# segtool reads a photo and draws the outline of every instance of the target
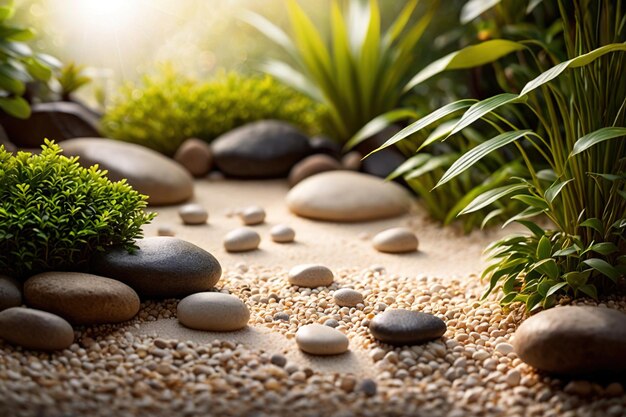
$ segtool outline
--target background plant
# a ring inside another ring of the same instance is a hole
[[[62,67],[56,77],[60,87],[60,96],[63,101],[72,101],[71,95],[84,86],[88,84],[93,80],[85,74],[84,70],[85,70],[84,66],[70,62]]]
[[[59,146],[47,140],[40,155],[21,152],[13,155],[0,146],[0,271],[22,278],[41,271],[77,269],[84,268],[92,254],[112,246],[121,246],[131,250],[135,248],[134,240],[142,236],[142,225],[150,222],[154,215],[145,213],[146,197],[136,192],[124,181],[113,183],[106,178],[106,172],[98,170],[96,166],[87,169],[80,166],[76,157],[68,158],[60,155],[61,150]]]
[[[27,83],[37,80],[46,82],[50,79],[52,72],[49,64],[55,62],[52,58],[42,54],[35,54],[25,42],[34,36],[33,30],[12,25],[8,22],[14,12],[13,3],[0,6],[0,109],[12,116],[20,118],[28,118],[30,114],[30,107],[28,101],[24,99]]]
[[[287,55],[287,60],[269,60],[262,65],[263,70],[325,105],[329,110],[325,127],[329,135],[337,141],[346,142],[367,123],[377,116],[397,108],[401,102],[406,82],[410,76],[417,56],[416,46],[433,16],[437,2],[432,2],[416,22],[410,21],[418,4],[417,0],[409,1],[386,31],[382,31],[379,6],[376,0],[350,0],[344,13],[337,0],[332,2],[330,11],[331,33],[325,38],[295,0],[288,0],[287,4],[292,34],[291,38],[280,28],[258,14],[249,13],[245,19],[283,49]]]
[[[143,145],[171,156],[185,139],[194,137],[209,141],[234,128],[250,122],[265,119],[277,119],[292,123],[311,135],[321,133],[321,120],[325,111],[323,107],[302,94],[268,76],[246,76],[235,73],[224,73],[207,82],[201,82],[174,72],[171,68],[164,68],[155,76],[146,75],[140,85],[129,84],[123,87],[112,106],[108,108],[102,121],[103,133],[110,137]]]
[[[579,0],[571,7],[561,1],[557,3],[562,16],[568,60],[563,61],[536,42],[518,42],[494,40],[453,53],[424,69],[411,83],[416,84],[445,69],[456,68],[475,60],[497,59],[512,52],[522,51],[542,70],[544,65],[535,48],[547,56],[554,65],[526,84],[519,93],[503,93],[470,105],[465,101],[451,103],[424,117],[388,141],[384,146],[388,146],[455,113],[463,111],[463,116],[443,138],[457,134],[480,120],[489,123],[498,134],[469,151],[456,161],[439,180],[438,185],[444,184],[465,172],[489,154],[508,145],[516,146],[529,172],[529,179],[519,178],[516,184],[493,189],[476,197],[461,213],[470,213],[504,197],[511,196],[525,205],[526,209],[509,220],[521,222],[531,230],[532,236],[515,236],[496,243],[490,252],[495,263],[484,272],[490,283],[489,291],[501,286],[504,294],[503,303],[524,302],[529,309],[551,306],[559,294],[596,296],[614,291],[626,273],[625,239],[626,231],[626,151],[623,139],[626,133],[626,85],[620,81],[626,65],[626,19],[620,2]],[[525,125],[516,124],[504,115],[511,106],[525,106],[535,117]],[[547,231],[527,219],[544,213],[553,224]],[[531,149],[543,158],[542,164],[529,157]]]

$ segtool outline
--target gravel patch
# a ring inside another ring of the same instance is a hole
[[[479,301],[483,288],[474,275],[462,280],[388,274],[381,268],[334,270],[335,280],[328,288],[299,288],[289,284],[285,267],[259,267],[242,264],[225,271],[219,289],[242,298],[251,312],[249,327],[241,332],[205,334],[173,326],[177,300],[143,303],[137,317],[128,323],[76,328],[76,342],[68,349],[53,354],[25,351],[0,342],[0,415],[23,416],[166,416],[177,415],[264,416],[268,415],[339,416],[595,416],[620,417],[626,414],[625,380],[581,381],[562,380],[539,374],[519,360],[510,347],[511,336],[524,317],[523,309],[503,310],[494,300]],[[374,341],[368,330],[370,320],[387,308],[405,308],[433,314],[446,322],[448,329],[441,339],[412,347],[395,347]],[[335,328],[350,338],[350,352],[334,358],[311,358],[297,351],[294,338],[298,327],[314,323],[323,324],[330,319],[339,322]],[[364,302],[352,308],[335,305],[332,294],[340,288],[352,288],[363,294]],[[606,307],[626,311],[626,298],[603,301]],[[168,332],[158,333],[164,323],[171,323]],[[589,300],[577,303],[598,304]]]

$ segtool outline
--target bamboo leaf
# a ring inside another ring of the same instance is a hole
[[[598,298],[597,290],[595,286],[592,284],[585,284],[578,288],[580,291],[593,298],[596,299]]]
[[[409,173],[405,178],[407,180],[415,179],[425,174],[433,171],[437,169],[447,167],[458,157],[454,154],[443,154],[445,155],[431,156],[429,160],[421,166]]]
[[[591,258],[582,262],[611,279],[613,282],[617,282],[620,275],[616,268],[615,268],[606,261],[602,259],[596,258]]]
[[[598,233],[603,234],[604,234],[604,228],[603,224],[601,220],[596,218],[590,218],[580,223],[580,226],[584,227],[588,227],[593,229],[597,231]]]
[[[488,154],[519,139],[532,133],[532,130],[521,130],[517,131],[505,132],[473,148],[460,157],[446,172],[437,184],[436,187],[440,186],[445,183],[456,177],[479,161]]]
[[[418,150],[419,151],[433,143],[442,139],[448,136],[460,119],[451,120],[445,121],[435,128],[419,147]]]
[[[405,86],[404,91],[408,91],[428,79],[444,71],[448,70],[470,68],[479,66],[493,62],[504,56],[516,51],[526,48],[524,45],[513,41],[501,39],[495,39],[483,42],[477,45],[473,45],[451,53],[431,63],[414,76]]]
[[[570,157],[580,153],[599,143],[616,138],[626,136],[626,128],[622,127],[605,127],[590,133],[582,137],[577,140],[570,155]]]
[[[537,258],[541,260],[545,259],[550,258],[550,257],[552,253],[552,246],[548,237],[544,235],[540,239],[538,243],[537,248],[536,254]]]
[[[523,96],[540,87],[562,74],[566,69],[579,67],[587,65],[605,54],[618,51],[626,51],[626,43],[620,43],[618,44],[611,44],[603,46],[592,51],[569,60],[558,64],[527,83],[522,90],[519,95]]]
[[[611,254],[617,252],[618,248],[617,247],[614,243],[608,242],[602,242],[590,246],[588,250],[593,251],[602,255],[606,256]]]
[[[310,83],[309,79],[300,72],[284,62],[272,60],[261,64],[260,69],[269,74],[270,74],[282,82],[298,90],[312,98],[319,101],[323,100],[322,94],[314,85]]]
[[[491,8],[500,3],[501,0],[470,0],[466,2],[461,11],[460,22],[461,24],[465,24],[473,20],[480,15]]]
[[[516,195],[510,198],[518,200],[531,207],[534,207],[543,210],[548,210],[549,207],[545,200],[538,197],[533,196],[525,194],[519,194],[521,195]]]
[[[536,236],[540,238],[544,235],[545,235],[545,231],[539,226],[535,223],[531,221],[525,220],[518,220],[517,223],[521,224],[527,228]]]
[[[544,193],[544,197],[548,204],[552,204],[555,198],[559,195],[562,190],[569,182],[573,181],[573,179],[568,179],[568,180],[560,182],[556,182],[551,185]]]
[[[293,54],[294,46],[288,35],[284,31],[262,16],[253,12],[245,11],[242,15],[242,20],[254,27],[265,36],[288,52]]]
[[[516,94],[508,93],[502,93],[474,104],[464,113],[461,119],[448,136],[452,136],[486,115],[503,105],[517,101],[519,98]]]
[[[365,140],[379,133],[392,124],[400,120],[412,118],[416,118],[417,116],[416,112],[410,109],[396,109],[378,116],[370,121],[364,126],[345,144],[344,148],[345,150],[350,149]]]
[[[507,185],[490,190],[481,194],[469,203],[459,214],[461,215],[474,212],[483,209],[501,198],[514,192],[527,188],[526,184],[517,184],[515,185]]]
[[[370,153],[371,154],[393,145],[402,140],[440,120],[447,116],[456,112],[470,107],[476,100],[468,99],[463,99],[446,105],[431,113],[423,117],[405,128],[393,136],[378,148]]]
[[[22,119],[26,119],[31,115],[31,110],[29,105],[27,101],[20,97],[0,97],[0,108],[10,115]]]
[[[561,282],[559,283],[554,285],[547,291],[546,296],[547,297],[548,297],[556,293],[557,291],[566,286],[569,285],[567,282]]]
[[[415,155],[408,159],[397,168],[393,172],[389,174],[386,180],[390,181],[403,175],[409,171],[425,163],[432,155],[421,153],[416,155]]]

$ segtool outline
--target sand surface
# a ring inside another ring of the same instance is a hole
[[[262,266],[280,265],[287,269],[300,263],[320,263],[332,268],[352,267],[363,268],[379,265],[391,273],[414,275],[426,274],[444,278],[465,276],[480,272],[484,264],[482,254],[485,247],[499,236],[511,233],[512,228],[505,231],[497,227],[484,233],[478,232],[465,236],[453,228],[443,228],[429,219],[424,209],[416,204],[412,213],[399,217],[379,221],[352,223],[338,223],[317,221],[301,218],[291,213],[286,206],[285,197],[289,189],[285,180],[262,181],[198,180],[196,184],[194,201],[200,204],[209,210],[209,224],[199,226],[184,226],[179,218],[177,206],[151,208],[159,214],[154,222],[144,228],[146,236],[155,236],[159,225],[169,225],[175,230],[176,236],[189,241],[214,254],[226,270],[242,262]],[[259,205],[267,211],[266,223],[252,227],[260,233],[262,239],[259,250],[246,253],[230,254],[223,249],[222,241],[225,234],[232,229],[242,226],[242,221],[232,213],[249,205]],[[380,231],[397,226],[405,226],[415,231],[419,240],[419,252],[406,254],[387,254],[376,251],[371,244],[371,238]],[[280,223],[287,224],[296,231],[296,242],[289,244],[279,244],[271,241],[269,233],[272,226]]]

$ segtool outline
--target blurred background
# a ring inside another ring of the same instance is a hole
[[[104,88],[110,93],[124,81],[136,81],[142,74],[154,71],[160,63],[169,63],[178,72],[193,76],[204,77],[222,69],[246,73],[254,71],[262,56],[280,56],[275,46],[239,18],[245,10],[256,11],[283,27],[288,27],[286,8],[283,0],[50,0],[15,0],[15,22],[36,29],[36,38],[32,45],[34,49],[55,56],[63,62],[73,62],[87,67],[86,74],[94,80],[90,88]],[[301,1],[301,5],[322,30],[328,25],[329,0]],[[406,2],[402,0],[386,0],[381,3],[383,24],[394,19]],[[439,16],[457,20],[459,8],[454,6],[452,1],[449,6],[443,6]],[[94,94],[88,87],[79,93],[84,99]],[[454,13],[443,13],[446,8]]]

